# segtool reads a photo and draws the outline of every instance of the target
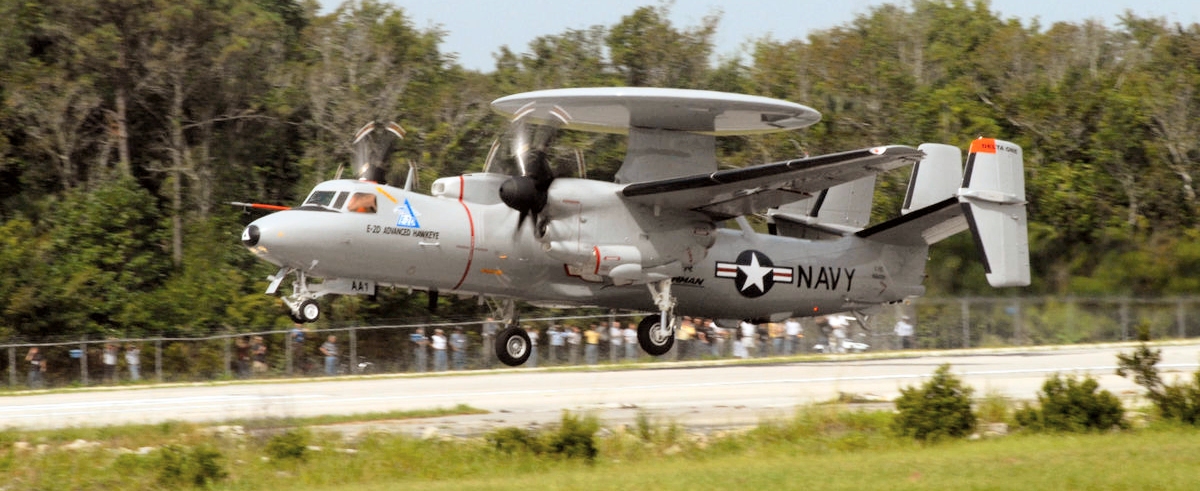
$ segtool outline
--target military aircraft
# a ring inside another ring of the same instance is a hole
[[[380,182],[391,143],[367,145],[404,136],[398,124],[367,124],[356,136],[358,178],[321,182],[300,206],[260,217],[245,228],[241,241],[255,256],[279,266],[265,293],[275,295],[285,277],[294,276],[291,294],[282,297],[297,322],[314,322],[321,314],[318,299],[328,294],[371,295],[384,286],[486,298],[509,325],[496,336],[496,353],[506,365],[521,365],[530,354],[530,339],[517,325],[516,300],[537,306],[591,306],[649,312],[637,328],[640,347],[650,355],[661,355],[672,347],[678,315],[759,322],[866,309],[924,294],[922,283],[930,245],[968,228],[976,239],[991,286],[1022,286],[1030,284],[1022,148],[1009,142],[984,137],[971,142],[964,168],[961,149],[944,144],[888,145],[732,169],[718,168],[715,138],[799,129],[819,122],[820,113],[803,105],[766,97],[698,90],[623,87],[554,89],[515,94],[492,101],[491,109],[513,120],[514,140],[493,146],[484,172],[436,179],[428,196],[412,190],[412,169],[403,188]],[[627,151],[613,182],[558,175],[550,163],[555,133],[566,130],[627,134]],[[875,175],[905,166],[913,166],[903,209],[897,218],[869,225]],[[755,232],[746,215],[766,214],[769,233]]]

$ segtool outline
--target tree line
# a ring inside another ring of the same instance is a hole
[[[501,95],[544,88],[623,85],[707,89],[770,96],[809,105],[824,114],[821,123],[800,132],[721,139],[717,154],[722,165],[735,167],[882,144],[948,143],[963,147],[981,134],[1014,141],[1025,148],[1034,284],[1021,294],[1164,295],[1200,292],[1200,237],[1193,175],[1200,153],[1200,26],[1125,14],[1113,28],[1093,19],[1048,25],[1005,17],[985,1],[923,0],[874,7],[847,23],[811,33],[805,39],[758,38],[740,55],[713,60],[719,12],[687,27],[669,21],[670,3],[637,8],[615,23],[542,36],[523,47],[496,46],[494,68],[485,72],[463,69],[443,47],[444,30],[416,27],[402,8],[375,0],[353,1],[323,15],[313,0],[0,0],[0,251],[0,337],[184,334],[287,324],[276,299],[260,294],[272,269],[247,255],[236,239],[250,217],[225,202],[246,201],[293,204],[350,158],[352,132],[366,122],[395,120],[408,131],[392,161],[393,182],[415,164],[422,189],[436,177],[481,170],[490,144],[506,127],[487,105]],[[358,297],[337,298],[325,311],[332,322],[478,314],[474,301],[443,298],[438,313],[430,313],[424,295],[385,291],[374,303]],[[996,293],[987,287],[969,235],[962,234],[934,249],[927,284],[933,295]],[[585,150],[589,177],[610,180],[620,162],[625,142],[610,135],[570,133],[557,141],[564,150]],[[877,219],[897,214],[907,176],[897,173],[880,180],[876,200]]]

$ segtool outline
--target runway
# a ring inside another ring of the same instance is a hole
[[[753,425],[765,418],[786,416],[798,406],[835,399],[840,392],[883,402],[892,401],[903,387],[918,385],[943,362],[975,389],[976,395],[997,394],[1018,400],[1033,400],[1047,377],[1054,373],[1094,375],[1102,387],[1126,399],[1142,393],[1130,380],[1115,376],[1116,353],[1133,351],[1133,344],[1020,350],[878,354],[866,359],[846,355],[813,361],[768,364],[722,365],[707,363],[653,363],[639,369],[559,371],[539,369],[512,369],[417,376],[390,376],[174,386],[87,389],[0,397],[0,427],[39,429],[173,421],[216,422],[247,418],[278,418],[428,409],[466,404],[489,414],[367,424],[421,434],[476,434],[496,426],[533,426],[557,422],[563,410],[594,414],[607,424],[626,424],[642,413],[659,422],[674,422],[685,426],[713,428]],[[1200,360],[1200,343],[1162,345],[1163,359],[1159,366],[1168,381],[1195,371]]]

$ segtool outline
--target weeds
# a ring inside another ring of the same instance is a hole
[[[1161,360],[1161,350],[1151,350],[1147,345],[1143,344],[1130,354],[1119,354],[1117,374],[1123,377],[1133,376],[1135,383],[1147,390],[1147,398],[1156,406],[1162,418],[1175,420],[1191,425],[1200,425],[1200,370],[1194,373],[1191,383],[1178,383],[1168,384],[1164,383],[1156,366]]]

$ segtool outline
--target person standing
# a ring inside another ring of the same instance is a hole
[[[894,330],[899,339],[901,349],[910,349],[913,347],[913,343],[912,339],[914,334],[914,327],[909,316],[905,315],[896,323]]]
[[[247,378],[249,374],[251,353],[249,336],[242,336],[236,341],[235,348],[235,361],[236,373],[238,378]]]
[[[598,352],[601,335],[597,330],[597,326],[593,323],[584,334],[585,342],[585,360],[588,365],[595,365],[598,361]]]
[[[267,350],[263,337],[255,335],[251,344],[252,370],[253,374],[260,375],[266,373],[268,367],[267,362]]]
[[[618,362],[622,352],[624,336],[619,322],[613,321],[609,329],[610,351],[610,361],[614,363]]]
[[[320,346],[319,350],[324,357],[325,374],[331,376],[336,374],[337,368],[338,351],[336,343],[337,339],[335,335],[329,335],[324,343]]]
[[[466,351],[468,347],[468,340],[461,327],[455,327],[453,332],[450,337],[449,341],[451,350],[453,368],[456,370],[464,370],[466,365]]]
[[[126,345],[125,354],[125,358],[130,374],[130,379],[135,382],[140,380],[140,347],[134,343],[130,343]]]
[[[571,326],[567,335],[568,363],[575,366],[578,362],[579,353],[582,342],[582,335],[579,326]]]
[[[728,334],[725,329],[719,326],[712,320],[701,320],[698,322],[705,322],[711,340],[710,343],[712,356],[718,358],[724,357],[726,353],[726,349]]]
[[[755,342],[757,335],[757,326],[747,321],[740,322],[740,351],[735,344],[735,355],[745,359],[752,357],[755,350]]]
[[[784,354],[784,344],[785,330],[784,326],[776,322],[772,322],[768,324],[768,336],[770,340],[771,349],[770,356],[779,356]]]
[[[425,372],[427,369],[427,353],[426,349],[429,343],[429,339],[425,336],[425,331],[423,327],[418,327],[410,336],[410,344],[412,348],[414,368],[415,372]]]
[[[526,365],[531,368],[536,368],[538,365],[538,359],[539,355],[538,351],[539,337],[539,333],[535,326],[526,326],[525,328],[530,339],[530,355]]]
[[[691,356],[692,350],[692,340],[695,334],[695,329],[689,316],[680,321],[679,329],[675,333],[674,353],[673,355],[676,360],[684,360]]]
[[[292,349],[292,366],[293,374],[306,372],[308,368],[306,365],[305,342],[306,330],[300,323],[296,323],[289,332],[290,345]]]
[[[115,383],[117,379],[118,348],[116,344],[112,342],[107,342],[103,348],[102,361],[104,368],[104,378],[107,383]]]
[[[434,371],[439,372],[447,370],[447,353],[446,353],[448,342],[443,330],[439,329],[435,329],[434,333],[429,342],[430,347],[433,351]]]
[[[632,361],[638,359],[637,347],[638,349],[637,330],[636,324],[631,322],[627,324],[627,325],[623,332],[623,338],[625,349],[625,354],[626,358]]]
[[[566,333],[564,329],[556,325],[552,325],[547,332],[549,338],[550,352],[548,360],[551,365],[555,365],[560,363],[562,359],[562,352],[565,348],[566,344]]]
[[[29,368],[28,377],[28,384],[30,388],[37,389],[43,388],[44,384],[44,375],[46,371],[46,359],[39,347],[35,346],[29,349],[25,358]]]
[[[846,353],[845,343],[847,336],[847,330],[849,326],[849,317],[841,315],[833,315],[829,317],[829,323],[831,327],[831,334],[830,345],[832,353]]]
[[[793,355],[797,352],[796,348],[800,339],[802,338],[803,327],[799,320],[795,318],[790,318],[785,321],[784,328],[784,355]]]

